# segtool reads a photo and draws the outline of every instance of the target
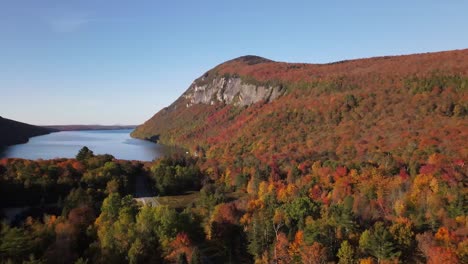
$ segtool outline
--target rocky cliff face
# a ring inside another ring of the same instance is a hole
[[[282,94],[282,87],[278,86],[257,85],[245,83],[238,77],[218,77],[206,83],[206,77],[201,77],[199,81],[195,81],[183,95],[182,97],[188,100],[186,107],[190,107],[194,104],[208,104],[212,105],[216,103],[232,104],[236,106],[248,106],[257,102],[262,101],[268,102],[274,100]]]

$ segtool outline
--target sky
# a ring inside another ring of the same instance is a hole
[[[408,54],[468,48],[468,1],[418,1],[312,1],[238,0],[234,1],[174,0],[161,1],[155,0],[72,0],[68,1],[34,0],[0,0],[0,116],[37,125],[80,124],[126,125],[141,124],[162,108],[169,105],[185,91],[193,80],[220,63],[244,55],[256,55],[279,61],[317,63],[325,63],[349,59],[378,56]]]

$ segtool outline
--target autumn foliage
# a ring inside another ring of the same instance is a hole
[[[197,104],[187,107],[183,97],[137,129],[134,135],[185,147],[190,154],[168,157],[149,163],[119,161],[105,155],[80,155],[80,159],[62,159],[46,161],[0,159],[0,194],[2,207],[56,203],[59,210],[20,220],[11,225],[2,224],[0,230],[0,260],[21,262],[30,257],[52,263],[61,253],[65,262],[116,263],[447,263],[468,263],[468,253],[466,196],[468,119],[468,50],[355,60],[322,65],[281,63],[255,57],[244,57],[221,64],[195,82],[205,82],[219,78],[240,78],[247,83],[283,87],[284,94],[275,100],[241,107],[219,103],[211,105]],[[136,175],[144,175],[161,198],[194,197],[183,206],[143,206],[132,199]],[[23,194],[19,200],[10,199],[15,194]]]

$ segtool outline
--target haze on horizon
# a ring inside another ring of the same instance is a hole
[[[162,3],[157,1],[118,2],[108,0],[98,1],[18,1],[3,1],[0,5],[0,116],[32,124],[47,125],[80,124],[141,124],[162,108],[170,104],[185,91],[192,81],[214,66],[227,60],[247,54],[256,55],[278,61],[324,63],[356,58],[429,52],[468,48],[468,36],[466,32],[468,3],[460,1],[450,3],[438,1],[394,1],[386,3],[371,1],[348,2],[330,1],[319,3],[308,1],[239,1],[224,3],[217,1],[174,1]]]

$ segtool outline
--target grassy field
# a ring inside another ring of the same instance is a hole
[[[189,192],[183,195],[166,196],[162,196],[157,198],[158,202],[162,205],[166,205],[170,207],[171,208],[177,209],[181,209],[186,207],[192,203],[194,203],[198,200],[199,196],[199,192]]]
[[[158,202],[162,205],[166,205],[170,207],[171,208],[177,209],[181,209],[185,208],[191,204],[194,203],[199,199],[200,194],[197,190],[197,192],[186,192],[188,193],[182,195],[166,196],[161,196],[157,198]],[[244,195],[246,195],[244,193],[236,192],[231,192],[233,193],[228,193],[227,192],[226,197],[230,200],[238,199]]]

